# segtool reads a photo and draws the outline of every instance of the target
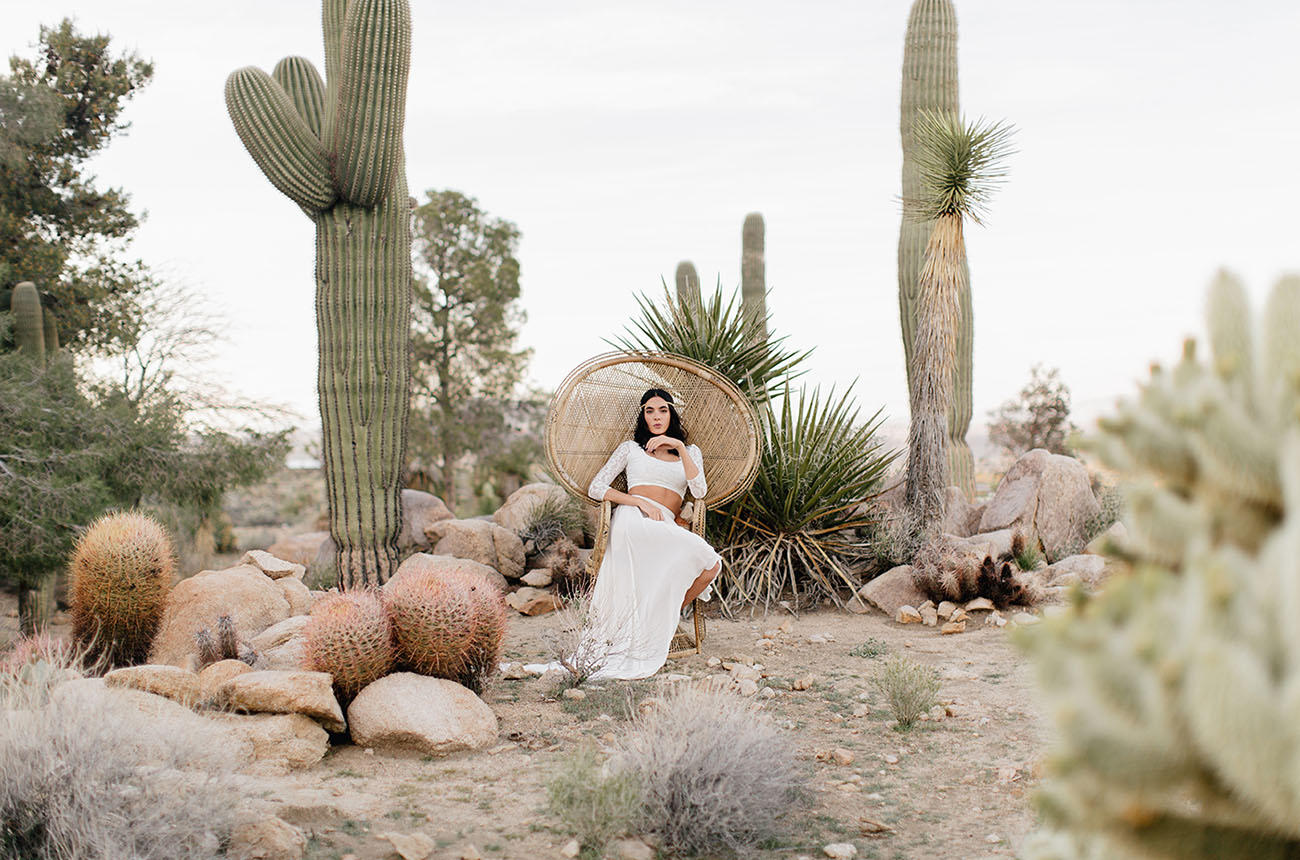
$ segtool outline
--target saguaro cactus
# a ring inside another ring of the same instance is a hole
[[[46,350],[44,334],[45,326],[42,306],[38,291],[32,282],[20,282],[13,290],[10,309],[14,319],[14,330],[13,334],[15,346],[36,361],[43,364]]]
[[[316,308],[319,345],[318,385],[331,535],[336,546],[340,580],[346,587],[384,583],[398,564],[397,539],[401,526],[400,484],[408,417],[411,284],[410,207],[404,169],[403,131],[410,44],[410,12],[407,0],[325,0],[323,5],[326,69],[324,82],[310,61],[300,57],[283,58],[270,75],[252,66],[234,71],[226,81],[225,98],[235,129],[256,163],[274,186],[296,203],[316,224]]]
[[[765,247],[765,226],[763,216],[759,213],[750,213],[745,218],[742,231],[742,256],[741,265],[742,287],[742,306],[749,316],[761,322],[764,335],[767,331],[766,322]]]
[[[921,191],[912,130],[922,111],[959,114],[957,59],[957,22],[952,0],[915,0],[910,13],[905,42],[902,78],[900,127],[903,155],[902,178],[903,215],[898,247],[898,273],[900,317],[910,392],[915,384],[912,372],[920,273],[932,225],[914,220],[913,205]],[[972,417],[973,317],[968,268],[963,261],[953,395],[948,416],[948,452],[950,480],[971,496],[974,492],[974,458],[965,440]]]
[[[689,261],[682,261],[677,266],[675,275],[676,289],[679,304],[685,305],[689,302],[693,302],[698,305],[701,300],[700,286],[697,272],[693,263]]]

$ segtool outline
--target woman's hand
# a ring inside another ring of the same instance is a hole
[[[664,516],[662,510],[656,505],[648,500],[640,499],[636,504],[643,514],[650,519],[658,521],[664,521]]]
[[[684,453],[685,446],[680,440],[664,435],[652,437],[646,444],[645,447],[646,452],[652,454],[659,448],[664,447],[676,451],[680,458]]]

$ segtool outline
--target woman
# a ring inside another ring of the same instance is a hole
[[[655,388],[643,393],[632,440],[620,444],[589,485],[588,495],[598,502],[607,500],[615,503],[607,544],[591,599],[593,630],[608,647],[598,678],[636,679],[650,676],[664,664],[683,607],[698,597],[709,599],[711,582],[721,570],[721,557],[708,543],[678,522],[686,488],[699,503],[707,491],[700,449],[688,443],[670,392]],[[614,479],[626,470],[627,493],[610,488]]]

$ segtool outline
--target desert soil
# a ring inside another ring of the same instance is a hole
[[[661,673],[703,678],[722,672],[709,658],[762,664],[762,682],[775,696],[754,698],[785,731],[812,775],[812,808],[792,822],[789,839],[752,853],[758,859],[821,857],[823,844],[851,841],[862,858],[976,858],[1012,856],[1035,822],[1029,798],[1048,732],[1032,683],[1031,667],[1009,642],[1008,632],[974,623],[965,634],[943,636],[934,628],[898,625],[879,615],[856,616],[829,609],[794,617],[784,612],[732,621],[711,617],[704,654],[673,660]],[[438,758],[337,745],[316,767],[284,777],[259,779],[258,794],[278,805],[279,815],[308,833],[310,860],[376,860],[398,856],[382,834],[422,832],[436,841],[438,858],[558,858],[571,835],[546,809],[545,782],[570,752],[583,742],[606,746],[626,722],[628,696],[653,695],[664,679],[588,686],[585,700],[565,699],[541,679],[495,681],[483,695],[500,720],[500,739],[491,750]],[[951,714],[904,732],[892,728],[890,711],[869,682],[881,659],[899,653],[935,667],[942,682],[939,697]],[[505,659],[529,662],[548,659],[555,616],[514,617],[509,630]],[[0,644],[15,633],[14,600],[6,595],[0,618]],[[755,641],[787,620],[774,649],[764,650]],[[839,765],[827,752],[849,750],[852,763]],[[869,642],[882,656],[868,657],[850,653]],[[812,676],[810,689],[793,691],[794,681]]]

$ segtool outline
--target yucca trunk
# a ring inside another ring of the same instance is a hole
[[[947,418],[952,402],[961,309],[960,294],[964,283],[966,258],[961,217],[955,214],[943,215],[935,221],[926,247],[924,261],[918,276],[917,321],[911,368],[909,450],[905,504],[919,529],[926,535],[939,526],[944,515],[946,488],[949,482]]]

